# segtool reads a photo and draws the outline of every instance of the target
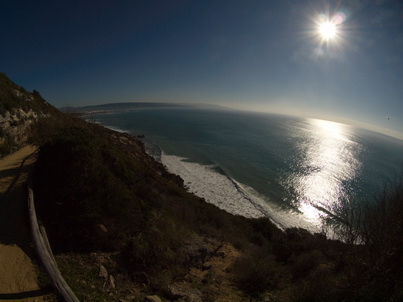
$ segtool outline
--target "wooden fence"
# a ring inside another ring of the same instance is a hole
[[[57,266],[44,229],[40,227],[37,219],[34,202],[34,195],[31,187],[28,187],[28,202],[29,216],[31,228],[32,235],[36,251],[51,280],[53,285],[58,291],[62,298],[67,302],[79,302],[79,299],[75,295],[71,289],[63,278]]]

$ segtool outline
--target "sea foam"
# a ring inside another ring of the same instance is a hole
[[[169,172],[179,175],[183,179],[188,191],[206,200],[206,202],[213,204],[222,209],[234,215],[240,215],[249,218],[269,217],[279,228],[284,229],[292,227],[302,227],[313,232],[318,232],[317,227],[303,219],[303,216],[295,212],[282,210],[276,206],[269,203],[252,188],[238,182],[231,178],[216,171],[215,165],[206,165],[190,162],[185,158],[173,155],[167,155],[162,152],[160,158],[161,162],[165,165]]]

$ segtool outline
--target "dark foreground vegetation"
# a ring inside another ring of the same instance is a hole
[[[41,120],[33,132],[34,142],[41,146],[33,178],[37,205],[40,217],[47,229],[50,240],[68,280],[78,296],[86,300],[111,300],[128,299],[138,301],[150,294],[157,294],[166,301],[176,301],[184,298],[170,290],[175,283],[197,291],[197,298],[207,301],[403,301],[403,241],[403,186],[401,180],[395,187],[385,191],[378,203],[360,209],[360,219],[356,219],[357,208],[342,212],[338,209],[330,209],[330,221],[345,242],[329,240],[322,234],[311,234],[301,229],[292,229],[282,232],[267,219],[247,219],[230,215],[186,191],[180,178],[167,172],[164,167],[146,154],[142,143],[129,135],[115,132],[77,118],[61,114]],[[101,288],[83,288],[82,282],[92,284],[91,278],[97,278],[97,272],[86,278],[90,270],[97,270],[96,255],[102,258],[117,277],[123,289],[109,292]],[[200,301],[188,294],[186,301]]]

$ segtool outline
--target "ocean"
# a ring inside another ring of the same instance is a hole
[[[145,142],[148,152],[163,163],[171,172],[180,175],[184,180],[188,190],[223,209],[233,214],[256,218],[265,216],[271,218],[280,228],[301,227],[314,232],[320,230],[322,224],[321,217],[324,213],[318,208],[327,208],[332,204],[343,201],[364,203],[375,201],[375,197],[381,193],[384,186],[401,175],[403,164],[403,141],[377,133],[343,124],[323,120],[285,116],[265,113],[256,113],[226,110],[200,109],[190,107],[178,108],[149,108],[113,111],[92,116],[98,122],[108,127],[135,135],[145,135]]]

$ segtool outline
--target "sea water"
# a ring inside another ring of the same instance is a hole
[[[312,231],[318,231],[321,225],[321,208],[328,208],[332,204],[346,200],[350,202],[374,202],[374,197],[381,192],[384,185],[397,177],[401,171],[403,163],[403,141],[369,131],[330,121],[285,116],[263,113],[187,108],[152,108],[113,112],[95,116],[96,120],[106,126],[123,130],[134,135],[143,134],[149,151],[173,173],[180,175],[190,191],[223,209],[231,213],[248,217],[269,217],[282,228],[293,227],[302,227]]]

